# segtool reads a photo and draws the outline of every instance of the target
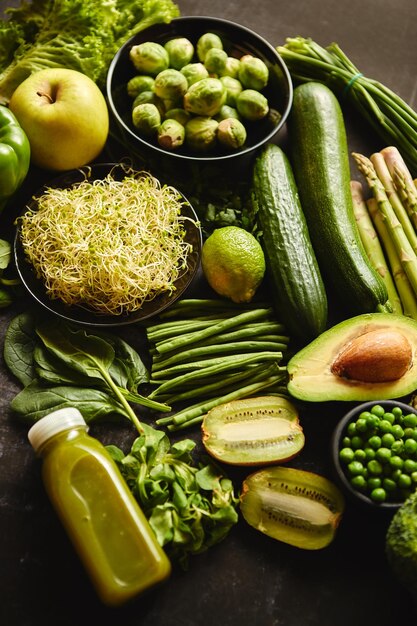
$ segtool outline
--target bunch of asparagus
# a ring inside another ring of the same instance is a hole
[[[357,153],[352,153],[359,170],[365,178],[371,192],[371,197],[366,200],[362,184],[358,181],[351,181],[351,189],[355,215],[362,241],[371,263],[376,271],[381,275],[386,284],[393,313],[402,314],[417,320],[417,185],[397,147],[390,146],[374,154],[369,158]]]

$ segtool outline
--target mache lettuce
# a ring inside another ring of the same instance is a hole
[[[6,10],[6,16],[0,23],[0,103],[7,104],[13,92],[19,84],[33,72],[48,67],[65,67],[79,71],[87,75],[103,88],[108,67],[115,53],[126,40],[138,32],[156,23],[168,23],[180,14],[178,6],[170,0],[34,0],[30,3],[23,0],[18,8],[10,8]]]

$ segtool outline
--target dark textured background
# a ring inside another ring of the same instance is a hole
[[[44,494],[40,478],[40,467],[26,439],[27,427],[14,421],[9,408],[10,402],[19,389],[0,362],[0,624],[7,626],[74,626],[122,624],[128,626],[350,626],[393,626],[400,623],[417,623],[409,596],[394,581],[384,557],[384,538],[387,520],[372,517],[349,504],[335,541],[327,549],[317,552],[302,551],[271,540],[253,530],[241,521],[222,544],[193,559],[187,572],[175,570],[170,581],[127,607],[114,611],[100,605]],[[417,5],[414,0],[341,0],[257,0],[253,1],[179,1],[182,15],[208,15],[230,19],[252,28],[275,45],[283,44],[287,36],[310,36],[324,46],[336,40],[362,72],[385,83],[416,107]],[[293,465],[330,475],[329,440],[334,426],[346,407],[339,405],[326,405],[300,411],[306,435],[306,447]],[[383,146],[355,116],[346,111],[350,149],[368,153]],[[91,432],[107,443],[116,443],[127,449],[134,435],[129,427],[116,428],[95,428]],[[27,302],[0,312],[0,342],[9,321],[18,309],[31,305]],[[140,345],[140,335],[134,327],[122,333],[133,345]],[[246,472],[232,472],[237,485]],[[0,11],[14,3],[0,2]],[[198,431],[186,434],[198,439]],[[40,181],[31,178],[32,186]]]

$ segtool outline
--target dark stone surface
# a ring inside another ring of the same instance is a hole
[[[415,623],[416,617],[409,596],[394,580],[384,556],[384,536],[388,520],[370,516],[349,503],[335,541],[327,549],[317,552],[302,551],[272,540],[254,531],[241,520],[223,543],[191,561],[189,571],[175,570],[169,582],[128,606],[117,611],[104,608],[99,603],[43,491],[39,465],[26,438],[27,426],[14,421],[9,404],[20,387],[10,376],[0,355],[0,623],[6,626],[71,626],[123,624],[127,626],[304,626],[393,626],[399,623]],[[183,15],[208,15],[230,19],[252,28],[275,45],[283,44],[287,36],[310,36],[324,46],[335,40],[362,72],[385,83],[412,105],[416,107],[417,7],[415,0],[343,0],[339,2],[332,0],[258,0],[254,2],[186,0],[178,2]],[[339,405],[318,405],[312,409],[303,406],[300,413],[306,435],[306,447],[292,465],[331,476],[329,460],[329,440],[335,424],[347,407]],[[348,111],[346,117],[350,149],[368,154],[383,147],[364,124]],[[94,427],[91,432],[107,443],[113,442],[127,449],[134,436],[130,427],[102,427]],[[0,342],[10,319],[19,310],[32,304],[28,300],[0,313]],[[44,173],[33,171],[24,193],[39,186],[46,178]],[[140,343],[139,332],[133,327],[124,331],[124,335],[134,346]],[[246,472],[233,471],[237,488]],[[10,227],[7,216],[3,216],[5,228]],[[0,12],[10,3],[0,2]],[[198,439],[198,432],[185,433]]]

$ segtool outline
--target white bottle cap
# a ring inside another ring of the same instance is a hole
[[[32,426],[28,432],[28,438],[33,448],[37,451],[42,444],[48,439],[58,433],[73,427],[86,425],[84,418],[78,409],[71,407],[66,407],[50,413],[39,420]]]

